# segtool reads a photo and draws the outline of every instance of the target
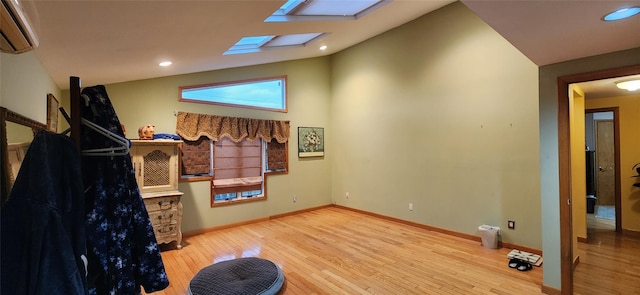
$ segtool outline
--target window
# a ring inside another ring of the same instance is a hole
[[[208,84],[201,85],[185,86],[179,88],[180,96],[179,101],[241,107],[262,109],[267,110],[285,112],[287,111],[286,89],[286,76],[260,79]]]
[[[237,144],[228,138],[224,138],[214,143],[213,154],[213,173],[211,193],[213,197],[213,203],[225,202],[249,198],[262,195],[263,181],[262,140],[250,141],[246,139]]]
[[[181,178],[188,178],[195,179],[203,177],[208,180],[212,175],[212,146],[212,141],[203,136],[196,141],[192,141],[184,140],[182,144],[181,143],[180,164]]]
[[[266,22],[278,22],[301,21],[320,21],[353,20],[358,19],[391,2],[390,0],[370,0],[348,1],[322,0],[289,0],[264,21]]]
[[[255,36],[243,37],[235,44],[228,49],[223,55],[254,53],[281,48],[303,47],[308,45],[326,35],[325,33],[306,33],[302,34],[295,34],[272,36]]]
[[[181,112],[177,112],[176,132],[183,140],[180,153],[180,181],[209,181],[211,185],[211,206],[231,204],[243,201],[262,200],[266,199],[266,177],[271,174],[286,174],[288,169],[288,142],[290,134],[290,121],[266,120]]]
[[[266,199],[265,184],[265,175],[273,173],[287,173],[287,143],[278,143],[275,139],[268,143],[260,139],[252,141],[245,139],[238,144],[226,137],[219,141],[215,142],[203,136],[197,141],[183,140],[181,151],[181,181],[211,181],[211,206],[215,206],[231,204],[241,201],[261,200]]]

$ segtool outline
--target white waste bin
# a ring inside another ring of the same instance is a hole
[[[485,225],[481,225],[478,229],[480,232],[482,243],[482,244],[485,248],[489,248],[493,249],[498,248],[498,237],[500,228],[495,226]]]

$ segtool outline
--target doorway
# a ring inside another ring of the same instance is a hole
[[[620,195],[616,190],[616,184],[620,181],[617,177],[617,166],[616,159],[619,152],[616,148],[616,134],[620,134],[616,129],[617,116],[617,109],[611,110],[585,110],[585,127],[587,182],[587,234],[605,231],[620,231],[619,222],[621,220],[619,207],[620,201]]]
[[[571,194],[571,147],[569,139],[571,134],[570,127],[569,84],[596,80],[614,78],[624,76],[640,74],[640,66],[636,65],[622,68],[603,70],[594,72],[565,76],[557,77],[558,119],[558,147],[559,187],[560,229],[560,258],[561,294],[573,294],[573,255],[573,229],[571,206],[572,201]],[[621,224],[619,218],[615,221],[619,229]],[[620,168],[619,166],[614,169],[619,173]],[[620,191],[619,185],[616,185],[616,190]],[[620,206],[618,202],[615,206]],[[620,207],[615,210],[619,211]]]

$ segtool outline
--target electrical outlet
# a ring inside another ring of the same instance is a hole
[[[508,228],[511,229],[515,229],[515,221],[511,220],[508,220]]]
[[[415,210],[414,209],[413,203],[409,203],[409,210],[411,211]]]
[[[349,192],[346,192],[346,199],[349,199],[350,197],[350,196]]]
[[[293,195],[292,199],[294,203],[297,202],[297,196],[295,195]]]

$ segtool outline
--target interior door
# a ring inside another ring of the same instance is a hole
[[[615,151],[614,146],[614,125],[613,120],[595,120],[596,130],[596,183],[596,189],[597,205],[615,205],[615,166],[614,155]]]

